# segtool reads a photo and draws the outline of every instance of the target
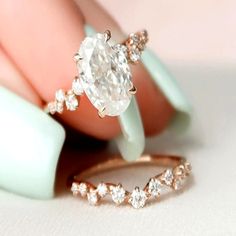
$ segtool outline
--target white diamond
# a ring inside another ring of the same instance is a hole
[[[79,184],[77,183],[72,183],[71,190],[73,193],[73,195],[77,195],[79,192]]]
[[[78,189],[81,195],[82,196],[84,196],[82,197],[86,196],[88,189],[87,185],[84,183],[80,183],[78,188],[80,189]]]
[[[103,34],[97,34],[93,37],[86,37],[82,43],[79,52],[80,56],[84,59],[78,61],[77,64],[80,75],[81,83],[85,93],[93,105],[100,111],[105,108],[104,115],[117,116],[125,111],[130,103],[132,95],[129,93],[129,89],[132,87],[131,74],[127,59],[123,51],[124,50],[114,50],[106,41]]]
[[[173,188],[176,190],[179,190],[182,186],[182,181],[179,179],[175,179],[173,184]]]
[[[63,103],[61,102],[56,102],[55,104],[56,110],[58,113],[62,113],[63,111]]]
[[[56,113],[57,109],[56,108],[56,102],[50,102],[47,107],[50,114],[52,114],[52,115]]]
[[[79,103],[75,95],[73,94],[68,94],[66,97],[66,106],[68,110],[72,111],[76,110],[79,104]]]
[[[83,93],[83,89],[79,79],[74,79],[72,83],[72,88],[73,92],[77,95],[81,95]]]
[[[111,195],[113,200],[116,204],[120,204],[125,200],[125,196],[126,192],[122,186],[118,185],[119,186],[112,187],[111,190]]]
[[[173,173],[171,169],[167,169],[164,174],[163,177],[164,182],[168,185],[171,185],[174,178]]]
[[[135,188],[132,193],[130,197],[129,202],[133,207],[137,209],[141,207],[144,207],[147,199],[147,195],[146,195],[145,191],[138,189],[140,188]]]
[[[61,89],[60,89],[56,91],[55,97],[58,102],[63,102],[65,99],[65,92]]]
[[[158,179],[152,178],[149,183],[148,186],[148,192],[154,197],[158,197],[156,196],[160,195],[161,190],[162,186],[161,182]]]
[[[98,202],[98,197],[97,192],[93,190],[94,191],[90,191],[87,195],[87,199],[88,197],[89,204],[94,205],[96,205]]]
[[[106,184],[104,183],[100,183],[97,187],[98,194],[102,197],[105,197],[108,192],[108,188]]]
[[[140,60],[141,56],[141,53],[139,49],[137,48],[133,49],[131,49],[130,54],[130,60],[134,62],[138,62],[136,61]]]

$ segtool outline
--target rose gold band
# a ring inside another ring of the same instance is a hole
[[[164,190],[168,189],[177,190],[181,188],[186,179],[189,175],[191,171],[191,165],[183,158],[178,156],[166,155],[144,155],[135,162],[125,162],[121,157],[116,157],[112,159],[92,167],[75,176],[71,186],[71,190],[74,196],[78,196],[87,197],[89,203],[93,205],[97,205],[102,199],[108,195],[110,195],[113,201],[118,205],[124,202],[131,204],[134,208],[138,208],[143,207],[148,199],[152,198],[158,198]],[[101,182],[100,184],[96,186],[85,180],[89,177],[104,171],[125,167],[133,165],[145,165],[155,165],[167,168],[167,169],[155,176],[150,179],[143,189],[136,186],[132,193],[124,189],[121,184],[105,183]]]

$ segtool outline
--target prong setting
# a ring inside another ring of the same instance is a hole
[[[74,55],[74,61],[77,62],[82,60],[83,59],[78,52]]]
[[[111,31],[110,30],[106,30],[104,33],[105,39],[107,43],[110,39],[111,37]]]
[[[131,95],[135,95],[137,92],[137,88],[133,85],[131,89],[129,89],[129,92]]]
[[[104,118],[106,116],[105,113],[106,108],[105,107],[103,108],[102,109],[98,111],[98,115],[100,118]]]

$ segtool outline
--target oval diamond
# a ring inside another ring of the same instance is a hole
[[[104,115],[113,116],[117,116],[126,110],[130,103],[132,95],[128,92],[132,87],[130,68],[124,51],[120,49],[119,45],[112,47],[106,40],[103,34],[97,34],[92,37],[86,37],[82,43],[79,52],[81,60],[78,60],[77,65],[80,74],[81,84],[84,91],[91,102],[99,111],[103,111]]]

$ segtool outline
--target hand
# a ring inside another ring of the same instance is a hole
[[[67,0],[59,0],[43,1],[39,0],[31,1],[24,0],[20,1],[6,0],[1,0],[0,6],[0,84],[9,88],[38,106],[43,106],[44,103],[51,101],[54,97],[55,91],[60,88],[70,88],[73,77],[76,75],[76,68],[72,58],[85,36],[84,31],[84,26],[85,22],[93,26],[100,32],[110,29],[113,37],[119,42],[124,36],[121,30],[114,20],[98,5],[93,1],[79,0],[75,3]],[[160,91],[154,84],[142,65],[138,63],[132,70],[134,83],[138,90],[137,97],[141,112],[146,134],[151,135],[158,133],[165,128],[174,114],[174,110]],[[86,96],[82,96],[79,109],[75,112],[67,112],[61,116],[64,122],[75,128],[77,130],[100,139],[109,139],[117,135],[120,131],[120,127],[116,118],[107,117],[103,119],[98,118],[97,112],[88,100]]]

